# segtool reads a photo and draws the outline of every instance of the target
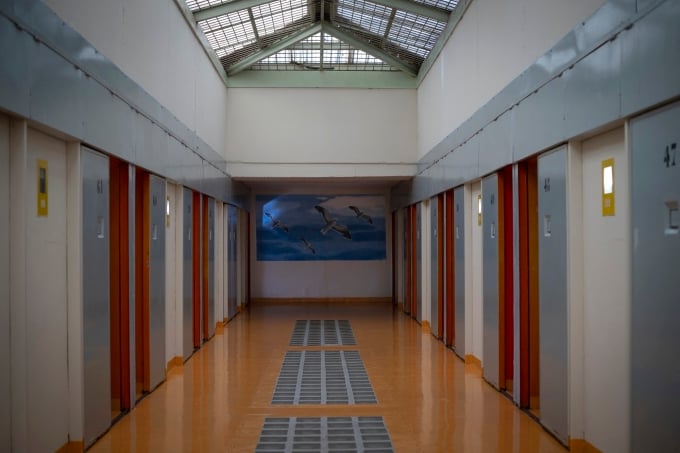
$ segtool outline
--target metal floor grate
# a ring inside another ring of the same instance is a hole
[[[370,452],[374,453],[383,452],[394,452],[391,440],[382,417],[332,417],[310,418],[294,417],[292,418],[266,418],[261,433],[255,453],[276,452],[286,453],[303,452]]]
[[[349,320],[297,320],[294,329],[290,342],[290,346],[332,346],[357,345]]]
[[[371,384],[358,351],[288,351],[285,356],[274,393],[272,404],[350,404],[377,403]]]

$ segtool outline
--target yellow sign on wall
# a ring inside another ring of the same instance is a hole
[[[615,196],[614,173],[614,159],[610,158],[602,161],[602,216],[615,216]]]
[[[481,226],[482,224],[482,196],[480,193],[477,198],[477,209],[478,213],[477,218],[478,225]]]
[[[37,164],[37,217],[48,217],[48,165],[47,161],[38,159]]]

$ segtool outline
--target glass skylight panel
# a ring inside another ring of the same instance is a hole
[[[456,7],[460,0],[414,0],[415,2],[424,4],[432,6],[451,11]]]
[[[350,22],[377,35],[384,35],[392,9],[387,7],[363,0],[340,0],[338,4],[337,11],[338,15]]]
[[[291,1],[276,1],[257,6],[252,8],[252,12],[254,17],[257,30],[260,36],[265,36],[273,33],[307,16],[307,2],[303,0],[293,0]]]
[[[193,12],[204,9],[206,9],[213,6],[217,6],[228,2],[228,0],[186,0],[186,4],[189,9]]]
[[[255,41],[255,35],[247,10],[242,10],[198,22],[211,46],[220,57],[220,53],[226,54],[231,52]]]
[[[429,18],[402,11],[397,11],[391,28],[387,38],[401,47],[425,58],[434,46],[441,33],[447,24]]]

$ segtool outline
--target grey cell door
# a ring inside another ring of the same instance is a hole
[[[183,190],[183,223],[182,230],[183,238],[182,242],[183,253],[182,257],[183,263],[183,281],[182,304],[182,333],[183,355],[184,360],[188,359],[194,351],[193,342],[193,250],[192,246],[193,202],[193,194],[192,190],[185,187]]]
[[[164,179],[154,175],[150,175],[149,202],[150,231],[146,233],[150,235],[149,250],[149,376],[150,389],[156,388],[165,378],[165,370],[166,366],[165,351],[165,252],[166,184]]]
[[[438,233],[437,229],[438,219],[438,202],[437,197],[430,198],[430,269],[431,301],[430,299],[431,331],[434,336],[439,336],[438,327],[438,294],[439,290],[438,285]]]
[[[538,157],[539,282],[539,290],[540,412],[541,423],[558,437],[565,444],[568,439],[568,396],[567,392],[568,362],[567,295],[566,180],[566,164],[567,152],[566,147],[562,147]]]
[[[229,320],[235,316],[237,308],[237,257],[237,230],[237,224],[238,216],[236,207],[229,205],[227,206],[228,242],[228,305],[227,316]]]
[[[421,323],[422,319],[422,246],[422,203],[418,203],[416,206],[416,249],[417,247],[416,256],[416,286],[417,290],[416,295],[416,320]]]
[[[112,406],[111,398],[110,329],[110,276],[109,237],[110,225],[109,202],[109,161],[107,157],[97,152],[82,147],[81,161],[82,179],[82,260],[83,304],[83,343],[84,365],[83,381],[84,387],[84,428],[85,442],[88,446],[110,427]]]
[[[483,253],[482,273],[483,283],[483,364],[484,378],[495,387],[499,389],[499,261],[498,220],[499,216],[498,203],[498,174],[492,174],[482,179],[482,204],[483,220],[482,231]]]
[[[680,404],[680,266],[680,103],[633,120],[630,129],[632,186],[632,225],[633,241],[632,264],[631,395],[632,420],[631,437],[632,452],[680,452],[680,431],[678,427],[678,408]]]
[[[454,231],[453,230],[454,252],[454,277],[455,281],[454,296],[455,325],[454,348],[457,354],[464,358],[465,350],[465,275],[466,271],[465,264],[465,219],[464,196],[464,187],[460,186],[454,190],[453,207]]]
[[[215,200],[209,197],[208,202],[208,275],[209,284],[208,289],[208,311],[207,315],[208,321],[208,337],[212,337],[215,332]]]

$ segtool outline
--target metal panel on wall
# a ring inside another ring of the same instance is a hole
[[[631,452],[680,452],[680,432],[678,428],[677,409],[680,402],[680,360],[680,330],[677,325],[680,318],[680,292],[678,288],[680,272],[680,103],[651,113],[631,122],[632,204],[633,252],[632,259],[631,402],[632,411]]]
[[[110,308],[109,303],[110,292],[109,255],[109,161],[107,157],[99,153],[83,148],[81,156],[82,180],[82,238],[83,242],[82,269],[83,295],[84,413],[84,439],[87,447],[111,426]]]
[[[192,242],[193,208],[193,190],[183,187],[183,241],[183,280],[182,309],[183,310],[182,331],[183,356],[184,360],[188,359],[194,351],[193,342],[193,246]]]
[[[227,261],[228,267],[228,291],[227,318],[231,319],[236,315],[237,305],[237,257],[237,224],[238,216],[236,207],[231,205],[227,205],[227,217],[228,239],[228,257]]]
[[[149,207],[150,224],[149,269],[149,352],[150,388],[153,389],[165,379],[165,247],[165,230],[166,211],[165,202],[166,198],[165,191],[166,185],[165,180],[154,175],[150,175],[150,203]]]
[[[430,308],[430,313],[431,331],[434,336],[439,336],[438,327],[438,271],[438,233],[437,229],[438,223],[438,204],[437,197],[430,198],[430,278],[431,289]]]
[[[208,202],[208,262],[209,272],[208,279],[209,283],[208,290],[208,336],[211,337],[215,332],[215,242],[215,200],[209,197]]]
[[[497,174],[492,174],[482,179],[482,220],[483,262],[482,266],[483,298],[483,366],[484,378],[495,387],[499,389],[499,260],[498,221],[499,217],[498,206],[499,191]]]
[[[538,157],[538,163],[539,283],[539,300],[540,400],[541,422],[561,440],[566,443],[568,438],[568,340],[567,317],[567,258],[566,217],[566,147],[562,147]]]
[[[465,350],[465,242],[465,219],[464,196],[464,187],[460,186],[454,190],[454,197],[453,201],[454,207],[454,243],[455,297],[454,301],[455,319],[455,325],[454,348],[458,355],[464,358]]]
[[[422,301],[423,303],[422,294],[422,240],[422,203],[418,203],[416,206],[416,250],[417,248],[416,257],[416,286],[417,290],[416,297],[417,302],[416,309],[416,318],[420,323],[422,320]]]

